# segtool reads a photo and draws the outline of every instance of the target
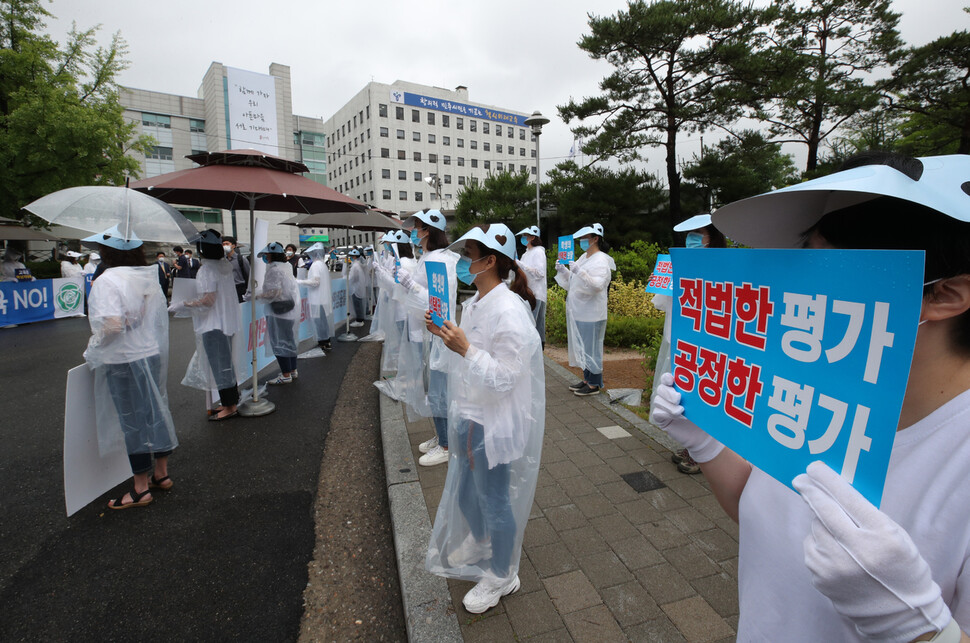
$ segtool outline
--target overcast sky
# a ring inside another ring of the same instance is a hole
[[[569,128],[557,118],[556,105],[597,92],[597,82],[612,70],[608,63],[592,60],[575,44],[588,30],[587,13],[604,16],[626,6],[625,0],[490,0],[485,2],[369,0],[335,2],[331,0],[94,0],[55,0],[47,6],[56,19],[48,21],[48,32],[61,43],[73,20],[82,28],[102,24],[98,39],[105,44],[119,30],[129,46],[130,68],[119,77],[121,85],[194,97],[211,61],[266,74],[273,61],[291,67],[293,107],[295,114],[328,118],[371,80],[386,83],[402,80],[448,88],[468,86],[469,100],[524,112],[539,110],[553,121],[545,127],[541,141],[542,173],[567,156],[573,141]],[[970,0],[893,0],[894,9],[902,14],[900,29],[906,43],[918,45],[970,25],[970,17],[961,10]],[[700,150],[696,135],[679,144],[679,156],[686,159]],[[663,152],[651,153],[650,170],[662,169]]]

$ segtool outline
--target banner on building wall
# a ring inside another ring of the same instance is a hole
[[[524,127],[527,116],[514,114],[497,110],[436,98],[391,89],[390,96],[390,102],[440,111],[448,113]]]
[[[85,296],[84,281],[82,277],[46,279],[23,282],[0,282],[0,326],[43,321],[65,317],[83,316]]]
[[[273,76],[235,68],[227,67],[227,96],[230,143],[231,149],[253,149],[274,155],[279,155],[279,143],[277,123],[275,80]]]

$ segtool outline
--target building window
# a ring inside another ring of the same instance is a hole
[[[443,145],[445,146],[449,146],[450,144],[450,137],[446,136],[443,136]]]
[[[450,120],[448,115],[442,115],[442,126],[445,127],[449,127],[450,125]]]
[[[415,109],[412,109],[412,122],[416,123],[420,123],[420,115],[419,110]]]
[[[381,158],[388,158],[390,157],[389,152],[389,148],[381,148]]]
[[[450,165],[451,163],[451,157],[447,155],[443,155],[443,164],[446,165]]]
[[[458,181],[458,185],[465,185],[465,176],[461,175],[458,177],[457,183]]]
[[[415,198],[414,200],[419,202],[424,200],[423,199],[423,193],[421,192],[416,192],[415,194]]]
[[[536,174],[536,170],[535,166],[532,166],[531,169],[531,174],[534,175]]]
[[[389,168],[383,168],[381,172],[382,172],[381,178],[384,179],[390,179],[391,177],[391,172]]]
[[[462,167],[465,165],[465,161],[464,157],[457,157],[457,166]]]
[[[490,170],[490,162],[489,160],[485,160],[483,163],[483,166],[485,170]]]
[[[477,149],[478,149],[478,142],[475,140],[471,140],[470,143],[470,148],[474,150]]]
[[[366,116],[366,117],[369,121],[370,117],[370,106],[369,104],[365,106]]]
[[[406,151],[404,150],[398,150],[398,159],[401,160],[406,160]]]
[[[387,117],[388,115],[388,106],[385,104],[379,104],[379,108],[378,112],[380,117]],[[387,198],[390,198],[390,195],[388,194]]]
[[[510,126],[508,127],[507,128],[507,137],[510,138],[514,138],[514,129]]]
[[[464,129],[464,119],[460,117],[456,117],[456,129],[460,130]]]
[[[427,123],[430,125],[435,125],[435,113],[431,111],[430,110],[427,114]]]
[[[520,129],[519,135],[519,139],[524,141],[525,139],[526,141],[526,133],[525,129]]]
[[[487,152],[490,151],[490,143],[488,142],[483,142],[483,151]]]
[[[422,181],[422,174],[420,171],[416,171],[415,173],[414,171],[414,181],[418,181],[418,182]]]
[[[519,155],[523,157],[525,156],[525,149],[524,147],[522,148],[518,148],[520,149],[520,153]]]
[[[435,164],[439,161],[438,160],[437,154],[433,153],[429,153],[429,155],[428,159],[429,163]]]
[[[390,200],[392,198],[391,195],[391,190],[387,189],[389,190],[382,190],[382,199],[386,200]]]
[[[421,152],[417,151],[416,151],[414,152],[413,153],[413,160],[419,163],[422,159],[421,158]]]
[[[502,153],[503,151],[503,146],[502,144],[498,144],[497,143],[496,148],[497,153]]]
[[[195,133],[203,133],[205,129],[205,124],[204,120],[196,119],[189,119],[189,131]]]
[[[146,155],[146,158],[162,160],[173,160],[173,148],[171,147],[154,146]]]
[[[472,133],[477,131],[477,121],[473,119],[469,119],[469,129]]]
[[[457,147],[462,148],[464,147],[464,139],[460,138],[458,138],[457,141]]]
[[[478,166],[478,159],[471,159],[470,161],[472,169],[473,168],[477,168]]]
[[[485,135],[490,133],[490,124],[487,122],[483,122],[482,127],[482,131]]]
[[[452,179],[451,175],[446,175],[448,174],[444,175],[444,184],[450,184],[452,183]]]
[[[504,168],[503,165],[504,164],[500,161],[496,163],[496,167],[497,171],[501,172]]]
[[[420,142],[421,138],[420,132],[416,131],[412,133],[412,137],[413,141]]]
[[[434,134],[429,133],[427,136],[427,142],[430,144],[435,144],[436,142],[436,135]]]
[[[398,120],[404,120],[404,108],[401,106],[396,106],[395,111],[397,121]]]
[[[389,137],[389,129],[386,127],[380,127],[379,131],[380,133],[380,137]]]
[[[501,125],[496,125],[495,128],[495,132],[496,136],[501,136],[502,134],[502,129]]]
[[[510,145],[508,148],[509,154],[510,156],[514,156],[515,154],[515,147]]]
[[[407,192],[405,191],[399,191],[399,200],[404,201],[408,200],[407,199]]]
[[[170,129],[171,127],[171,118],[170,116],[147,113],[142,113],[142,124],[146,127],[154,127]]]
[[[407,174],[406,170],[399,170],[398,173],[398,180],[407,180]]]
[[[520,173],[526,173],[527,171],[527,169],[525,165],[520,165]]]
[[[477,177],[473,177],[475,176],[471,177],[471,185],[476,186],[477,186],[479,182]]]
[[[397,129],[396,132],[396,138],[400,140],[404,140],[405,138],[405,131],[402,129]]]

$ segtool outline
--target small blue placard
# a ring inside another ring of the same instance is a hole
[[[445,264],[441,262],[427,261],[425,264],[427,273],[429,298],[429,309],[431,313],[432,321],[436,326],[441,327],[445,320],[450,320],[450,304],[448,290],[448,276]]]
[[[672,264],[670,255],[663,254],[657,256],[656,265],[648,281],[645,291],[654,294],[673,295],[673,277]]]
[[[395,261],[395,269],[393,273],[395,283],[400,283],[399,278],[399,272],[401,268],[401,264],[400,260],[396,258]]]
[[[558,254],[557,263],[567,265],[575,260],[574,249],[574,241],[572,236],[563,236],[558,238]]]
[[[671,353],[675,386],[682,392],[685,416],[744,458],[790,488],[792,479],[806,470],[808,464],[819,459],[838,472],[875,506],[879,507],[911,362],[921,305],[924,257],[923,251],[679,249],[670,251],[678,267],[674,287]]]

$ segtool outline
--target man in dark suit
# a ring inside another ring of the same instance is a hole
[[[156,256],[156,262],[158,267],[159,281],[163,293],[167,297],[170,283],[171,273],[171,267],[165,260],[165,252],[158,252]]]
[[[176,246],[172,249],[176,256],[175,263],[172,269],[171,274],[172,278],[178,277],[181,278],[187,278],[189,275],[188,262],[181,246]]]
[[[184,276],[191,279],[195,279],[201,264],[199,260],[194,258],[191,250],[186,249],[183,256],[187,258],[186,261],[187,268]]]

